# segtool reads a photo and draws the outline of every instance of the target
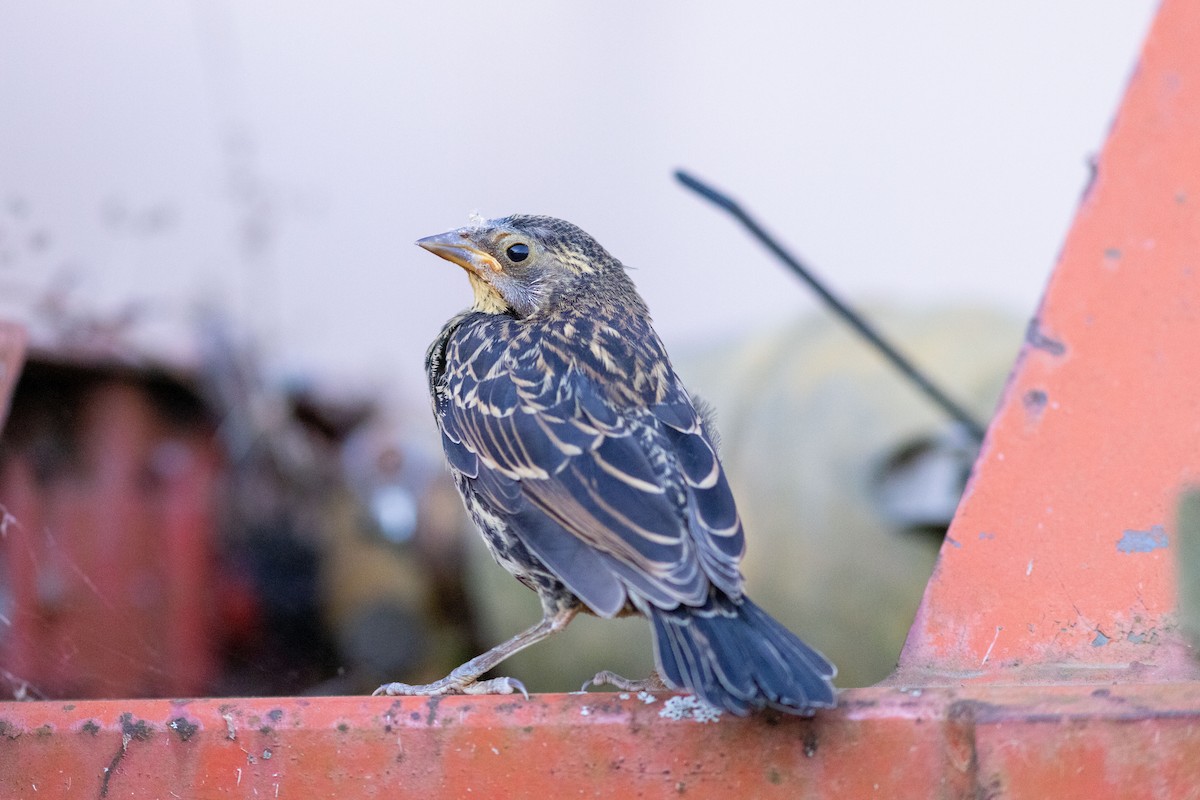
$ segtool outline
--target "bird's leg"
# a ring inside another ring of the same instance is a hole
[[[528,694],[520,681],[506,677],[496,678],[481,682],[477,680],[480,676],[514,654],[565,628],[580,610],[577,605],[570,607],[546,608],[542,621],[454,669],[444,679],[423,685],[412,685],[396,682],[385,684],[374,691],[373,695],[397,696],[464,694],[510,694],[517,690],[527,698]]]
[[[597,673],[594,677],[583,684],[580,691],[587,691],[588,687],[610,685],[624,691],[640,691],[657,692],[666,691],[670,689],[662,679],[657,670],[653,669],[647,678],[639,680],[629,679],[610,671],[606,670]]]

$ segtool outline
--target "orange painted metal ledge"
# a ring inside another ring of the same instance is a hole
[[[1103,687],[1017,686],[947,689],[868,688],[844,692],[841,707],[809,719],[773,716],[701,722],[664,694],[651,703],[610,693],[535,696],[530,700],[495,697],[107,701],[9,704],[0,709],[0,797],[7,798],[432,797],[884,797],[888,798],[987,797],[1163,797],[1170,787],[1200,787],[1200,696],[1188,685],[1129,685]],[[1113,776],[1126,788],[1114,795]]]

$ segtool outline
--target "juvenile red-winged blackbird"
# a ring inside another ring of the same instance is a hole
[[[543,621],[429,685],[386,684],[375,694],[426,694],[508,692],[525,688],[512,678],[476,680],[503,659],[561,629],[581,610],[607,618],[633,613],[647,616],[653,626],[657,669],[667,685],[690,690],[707,703],[740,714],[767,706],[802,715],[835,704],[834,666],[748,599],[738,566],[744,550],[743,528],[706,422],[674,372],[644,304],[620,263],[577,226],[548,217],[517,215],[422,239],[418,245],[464,268],[475,294],[473,307],[450,320],[429,349],[426,362],[435,415],[450,468],[468,510],[497,561],[541,597]],[[595,680],[629,687],[634,683],[602,672]]]

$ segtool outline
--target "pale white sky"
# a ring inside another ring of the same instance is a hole
[[[462,272],[411,245],[416,238],[465,224],[468,214],[548,213],[575,221],[631,266],[669,347],[781,320],[814,306],[806,292],[728,220],[674,184],[670,172],[683,165],[739,197],[835,285],[856,301],[991,302],[1025,315],[1034,308],[1086,181],[1086,161],[1100,146],[1156,5],[1150,0],[1058,0],[741,3],[713,1],[568,3],[539,0],[445,3],[124,0],[100,4],[0,1],[0,308],[23,310],[60,274],[76,276],[75,303],[105,312],[135,301],[151,309],[146,329],[161,343],[184,325],[197,298],[223,304],[261,338],[274,369],[331,382],[382,383],[418,398],[423,391],[422,353],[443,322],[469,301]]]

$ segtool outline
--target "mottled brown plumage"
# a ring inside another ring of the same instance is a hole
[[[745,545],[741,523],[706,423],[673,370],[645,306],[620,263],[575,225],[548,217],[512,216],[421,240],[418,244],[466,269],[476,298],[472,308],[450,320],[429,350],[427,364],[434,410],[449,465],[467,508],[497,561],[541,597],[544,621],[427,686],[385,685],[380,694],[510,691],[523,686],[507,677],[478,683],[477,678],[501,660],[561,628],[581,609],[606,618],[635,612],[647,616],[654,628],[657,669],[668,685],[691,690],[708,703],[740,713],[770,705],[797,714],[834,703],[833,666],[746,598],[738,565]]]

